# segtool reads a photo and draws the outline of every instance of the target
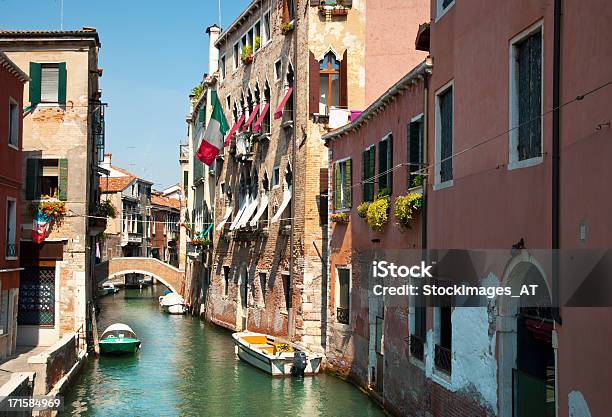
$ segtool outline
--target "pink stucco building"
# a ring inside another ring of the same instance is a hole
[[[527,1],[484,3],[472,1],[431,0],[431,24],[422,26],[416,40],[417,49],[428,50],[431,70],[407,85],[402,80],[375,102],[360,119],[323,137],[330,150],[330,171],[337,184],[332,187],[332,219],[339,220],[330,226],[329,335],[327,348],[330,366],[355,380],[393,412],[400,415],[467,416],[540,416],[583,417],[609,414],[606,395],[612,386],[608,348],[612,339],[612,311],[604,301],[588,309],[589,297],[578,307],[565,307],[567,283],[574,279],[566,254],[571,250],[592,250],[610,248],[612,199],[602,192],[612,175],[607,167],[612,156],[611,138],[612,58],[610,50],[612,7],[607,2]],[[530,282],[539,282],[550,300],[561,307],[528,308],[517,301],[499,298],[484,307],[427,307],[424,311],[408,304],[391,306],[375,299],[360,264],[364,250],[405,250],[413,248],[486,250],[507,254],[486,264],[477,278],[495,285],[515,287]],[[388,223],[375,233],[358,217],[357,206],[378,193],[389,169],[393,180]],[[407,231],[396,226],[393,211],[396,198],[409,192],[423,192],[423,205]],[[423,164],[423,186],[408,191],[407,170],[416,161]],[[410,147],[410,124],[422,119],[420,146]],[[381,144],[390,133],[394,139],[389,159],[380,158]],[[595,285],[592,293],[610,293],[606,279]],[[365,189],[366,178],[375,178],[372,192]],[[375,157],[368,161],[370,145],[375,145]]]

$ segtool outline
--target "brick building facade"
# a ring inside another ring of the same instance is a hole
[[[96,231],[91,227],[87,216],[98,201],[98,176],[97,163],[104,146],[101,119],[103,104],[100,100],[98,58],[100,44],[98,34],[94,28],[85,28],[78,30],[54,31],[0,31],[0,47],[10,59],[29,75],[30,79],[24,90],[23,149],[22,171],[23,177],[22,202],[18,224],[21,228],[20,260],[23,268],[20,279],[18,344],[50,346],[64,335],[84,328],[90,312],[89,303],[92,297],[93,278],[92,269],[95,255]],[[66,212],[61,221],[53,223],[49,234],[41,245],[31,241],[33,219],[31,206],[42,202],[65,206]]]

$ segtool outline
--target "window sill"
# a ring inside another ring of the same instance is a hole
[[[409,362],[413,365],[425,372],[426,371],[425,364],[425,358],[422,360],[419,359],[411,355],[409,355]],[[427,348],[425,346],[425,352]]]
[[[445,388],[450,391],[452,391],[451,375],[444,372],[434,367],[431,377],[432,380]]]
[[[422,185],[420,186],[410,187],[408,188],[408,192],[414,193],[418,193],[423,194],[423,187]]]
[[[523,160],[519,161],[513,161],[509,163],[508,168],[509,171],[519,169],[526,168],[538,165],[542,163],[543,161],[543,156],[538,156],[540,157],[536,157]]]
[[[447,188],[452,187],[454,183],[454,180],[450,180],[440,183],[438,183],[434,184],[433,189],[435,191],[441,190]]]
[[[286,129],[293,128],[294,124],[294,121],[292,120],[287,120],[283,122],[282,123],[281,125],[283,129]]]
[[[16,145],[9,143],[8,142],[8,147],[13,149],[17,151],[19,151],[19,147]]]

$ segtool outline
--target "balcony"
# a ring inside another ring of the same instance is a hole
[[[102,233],[103,233],[106,228],[107,224],[107,219],[105,218],[91,217],[88,219],[89,227],[89,232],[90,236],[96,236]]]
[[[121,238],[121,245],[124,246],[128,244],[141,244],[143,238],[141,234],[137,233],[129,233],[123,232]]]
[[[452,367],[451,362],[452,364],[451,357],[451,353],[450,349],[444,347],[437,344],[435,346],[434,357],[435,355],[434,361],[436,369],[444,372],[450,375]]]
[[[189,145],[185,144],[181,144],[179,150],[179,161],[183,162],[187,162],[189,157]]]
[[[236,148],[235,159],[242,161],[252,161],[253,157],[253,153],[251,137],[249,133],[245,132],[241,132],[236,135]]]

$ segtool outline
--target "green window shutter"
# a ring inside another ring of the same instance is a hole
[[[368,187],[366,182],[368,170],[369,156],[369,150],[364,150],[362,153],[362,197],[363,201],[368,201],[367,199],[367,195]]]
[[[204,122],[205,116],[204,107],[201,107],[198,114],[199,120],[199,121],[202,125]]]
[[[58,103],[62,104],[66,104],[66,86],[67,78],[66,63],[62,62],[58,64]]]
[[[345,204],[344,208],[352,208],[352,159],[348,159],[345,163],[345,167],[344,190],[344,198]]]
[[[393,177],[394,171],[392,169],[394,168],[393,161],[393,136],[389,135],[387,142],[387,170],[392,170],[387,173],[387,185],[389,196],[393,195],[392,194],[393,186]]]
[[[388,164],[387,147],[388,144],[386,140],[379,141],[379,152],[378,183],[378,187],[379,185],[378,191],[379,193],[386,189],[388,192],[387,175],[382,174],[388,170],[387,162]]]
[[[41,65],[38,63],[30,62],[30,72],[29,93],[29,97],[31,105],[36,105],[40,103],[41,95]]]
[[[59,199],[63,201],[67,201],[68,176],[68,159],[59,159],[59,176],[58,181],[59,195]]]
[[[26,200],[33,200],[38,197],[37,192],[38,177],[39,165],[39,161],[36,159],[27,159],[26,166]]]
[[[334,205],[334,209],[338,209],[340,206],[340,192],[341,174],[340,170],[339,165],[340,164],[336,163],[334,165],[334,182],[333,187],[334,193],[333,197]]]

